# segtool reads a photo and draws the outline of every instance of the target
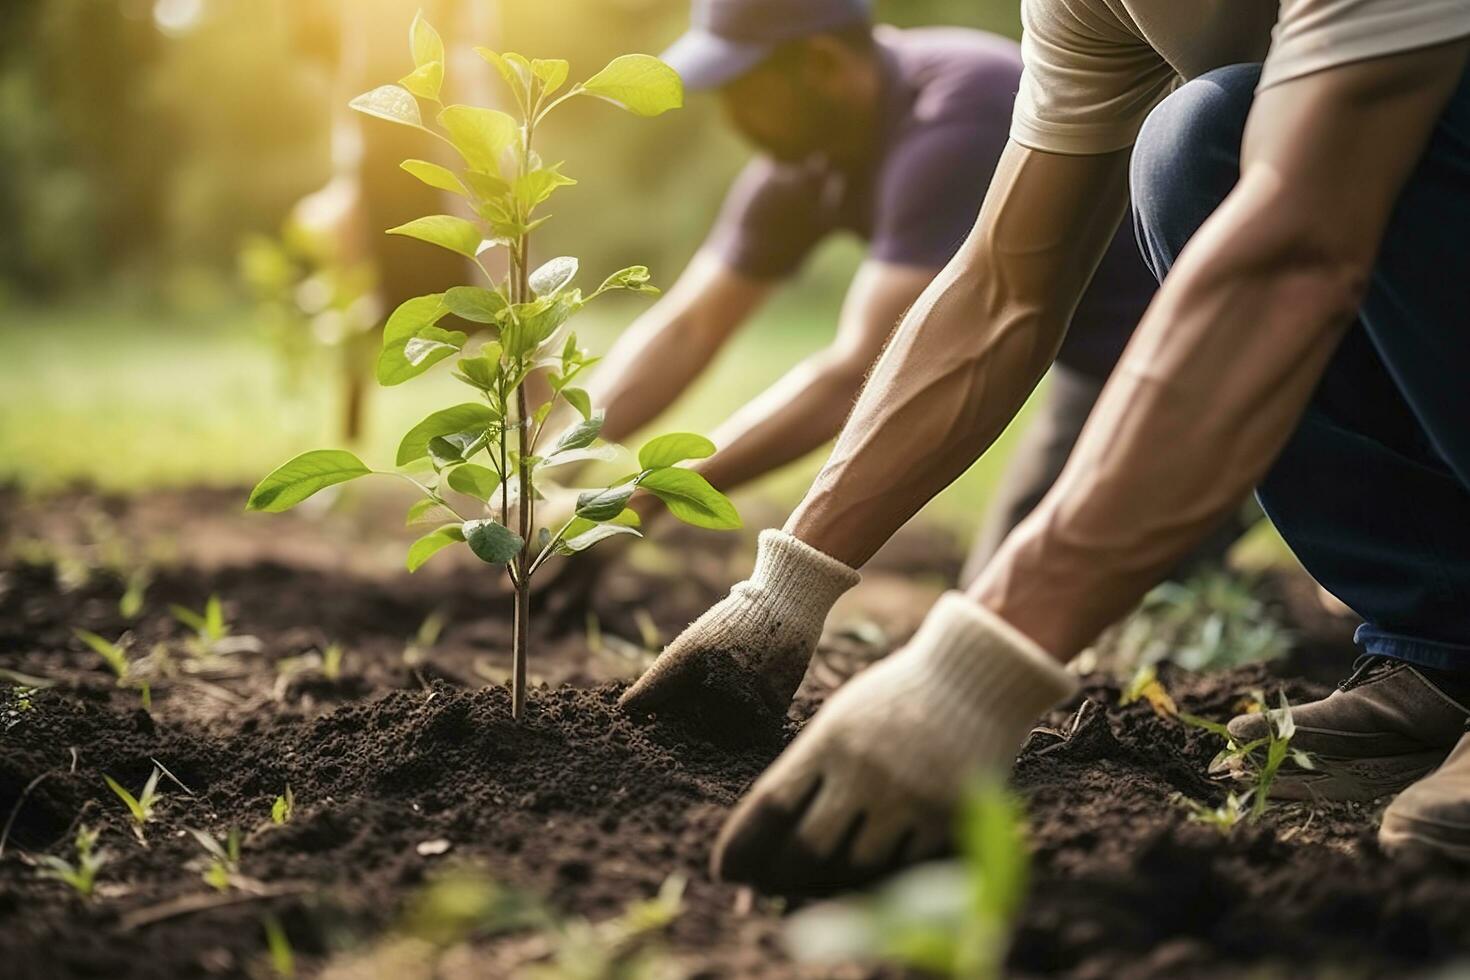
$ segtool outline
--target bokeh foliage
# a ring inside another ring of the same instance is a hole
[[[8,0],[0,6],[0,255],[0,298],[54,300],[103,286],[126,286],[151,299],[172,300],[192,282],[229,283],[238,244],[248,233],[274,231],[295,199],[324,183],[330,171],[329,129],[338,95],[334,86],[341,9],[365,21],[395,26],[409,22],[415,7],[450,8],[467,0]],[[548,158],[577,156],[577,144],[596,148],[603,174],[594,185],[570,191],[559,209],[567,218],[541,242],[549,256],[561,249],[558,233],[576,241],[594,266],[634,251],[670,278],[700,240],[746,150],[726,131],[710,98],[695,98],[689,110],[654,127],[619,128],[592,107],[576,107],[561,139],[547,147]],[[537,54],[565,51],[576,70],[589,70],[622,51],[660,51],[688,20],[685,0],[480,0],[499,38],[465,38]],[[900,24],[961,24],[1016,34],[1015,0],[888,0],[877,5],[880,19]],[[168,21],[181,11],[199,15],[183,30]]]

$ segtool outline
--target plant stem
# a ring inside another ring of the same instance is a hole
[[[523,382],[516,386],[518,446],[520,450],[518,528],[523,544],[515,559],[516,573],[513,581],[516,599],[513,626],[512,719],[520,720],[524,712],[527,673],[530,596],[531,539],[534,527],[534,491],[529,460],[534,450],[527,396]],[[518,238],[514,256],[514,303],[531,302],[529,258],[529,232]],[[529,172],[531,165],[531,145],[535,122],[530,116],[530,106],[522,106],[526,114],[523,131],[521,173]]]

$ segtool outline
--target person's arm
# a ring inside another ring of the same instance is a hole
[[[974,230],[958,254],[921,295],[878,360],[823,472],[784,531],[763,532],[753,575],[676,638],[620,702],[633,711],[649,711],[670,704],[699,711],[714,725],[748,726],[783,715],[801,681],[831,605],[858,580],[855,570],[919,507],[978,457],[1009,423],[1061,345],[1068,320],[1118,225],[1126,203],[1127,151],[1089,157],[1042,154],[1011,143],[1005,151]]]
[[[869,369],[900,319],[934,277],[938,270],[869,261],[858,270],[844,302],[835,341],[795,366],[767,390],[739,410],[711,436],[719,451],[694,467],[716,487],[726,492],[819,448],[838,434]]]
[[[1067,659],[1119,616],[1265,473],[1287,440],[1361,300],[1391,211],[1464,67],[1467,44],[1456,43],[1321,71],[1267,89],[1257,97],[1246,128],[1240,183],[1183,252],[1108,385],[1059,483],[1032,516],[1017,529],[972,589],[972,596],[1059,659]]]
[[[589,386],[593,404],[607,410],[602,436],[617,442],[638,431],[670,405],[706,367],[733,332],[761,305],[776,285],[776,281],[751,277],[735,270],[710,251],[703,251],[696,256],[671,290],[622,334],[598,367]]]
[[[1126,206],[1127,150],[1087,157],[1040,153],[1011,142],[1003,154],[974,231],[956,256],[914,304],[874,369],[828,461],[785,528],[790,535],[853,568],[861,565],[907,520],[978,458],[1008,425],[1055,356],[1069,318],[1115,232]]]

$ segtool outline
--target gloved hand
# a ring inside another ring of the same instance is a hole
[[[767,530],[760,535],[755,569],[749,579],[733,587],[728,596],[705,613],[667,646],[653,665],[621,698],[622,707],[639,713],[666,707],[697,715],[716,731],[748,731],[757,726],[779,724],[800,684],[821,635],[823,623],[836,599],[859,581],[859,573],[783,531]]]
[[[717,839],[712,862],[715,875],[775,892],[822,892],[855,885],[945,850],[957,801],[969,779],[986,770],[1008,770],[1037,716],[1077,690],[1077,680],[1026,636],[958,592],[941,597],[909,644],[841,687],[738,805]]]

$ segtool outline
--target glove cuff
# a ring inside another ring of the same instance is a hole
[[[939,599],[906,649],[911,667],[925,676],[926,685],[957,714],[956,720],[983,716],[1008,727],[1025,728],[1042,713],[1078,691],[1079,681],[1036,643],[989,610],[958,592],[950,591]]]
[[[754,570],[747,582],[740,587],[754,598],[758,596],[767,614],[785,626],[806,630],[814,629],[819,632],[832,606],[840,596],[858,583],[861,577],[857,571],[781,530],[769,529],[760,533]]]

